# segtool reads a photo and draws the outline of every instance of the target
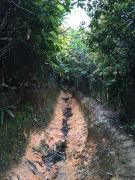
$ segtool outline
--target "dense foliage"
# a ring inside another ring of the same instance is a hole
[[[55,52],[58,51],[57,40],[57,35],[59,32],[59,28],[58,28],[61,24],[62,19],[65,13],[69,11],[70,1],[63,2],[59,1],[48,1],[50,0],[42,1],[44,0],[38,1],[39,0],[34,1],[30,0],[28,1],[24,0],[20,1],[18,0],[14,1],[6,0],[2,0],[0,3],[1,12],[0,13],[0,60],[1,58],[0,65],[0,82],[4,78],[7,85],[9,80],[13,82],[21,81],[25,81],[32,77],[32,74],[36,73],[36,69],[39,68],[41,69],[37,72],[44,71],[45,74],[45,69],[47,69],[47,63],[55,58]]]
[[[135,62],[134,64],[135,55],[134,50],[135,52],[135,31],[134,27],[135,23],[134,19],[135,17],[135,5],[132,0],[126,1],[120,1],[122,0],[117,1],[93,1],[90,5],[91,9],[89,10],[89,14],[92,19],[90,26],[90,32],[88,36],[88,44],[90,49],[90,53],[91,57],[94,56],[93,60],[97,68],[95,73],[97,77],[96,81],[100,81],[101,83],[106,89],[108,93],[108,100],[112,101],[116,98],[119,106],[126,102],[127,104],[127,100],[130,101],[134,98],[134,84],[135,76],[134,72],[135,68]]]
[[[68,79],[72,82],[74,76],[74,83],[71,84],[75,85],[79,90],[82,90],[94,96],[98,99],[115,106],[118,109],[124,109],[125,113],[125,118],[131,120],[127,123],[132,122],[134,125],[135,107],[135,62],[135,4],[133,0],[111,0],[113,1],[107,0],[103,1],[99,0],[95,0],[91,1],[89,0],[87,6],[87,12],[91,19],[90,21],[89,30],[85,30],[81,26],[79,31],[69,30],[65,38],[67,43],[65,48],[64,55],[61,51],[61,61],[58,55],[58,57],[60,64],[66,72],[64,73],[68,74]]]
[[[12,92],[16,90],[11,86],[20,86],[20,84],[28,82],[38,76],[38,81],[41,80],[47,81],[48,74],[52,73],[60,79],[65,79],[78,89],[88,93],[105,102],[115,105],[119,108],[125,109],[126,114],[130,114],[130,118],[134,120],[135,88],[135,61],[135,4],[133,0],[87,0],[73,1],[69,0],[65,1],[55,0],[56,1],[42,0],[31,1],[7,0],[2,0],[0,3],[1,10],[0,15],[0,80],[1,84],[0,91],[5,92],[5,88],[9,88]],[[82,23],[79,30],[65,29],[67,28],[61,26],[63,18],[71,9],[75,4],[85,9],[90,17],[90,22],[89,29],[85,30]],[[5,107],[1,109],[1,120],[6,111],[9,115],[14,116],[11,111],[8,103],[9,108]],[[2,94],[2,97],[6,98],[7,94]],[[3,100],[0,103],[2,104]]]
[[[53,72],[51,67],[52,62],[56,60],[56,54],[59,50],[58,37],[59,31],[59,27],[61,26],[63,18],[70,10],[71,6],[70,0],[64,1],[57,0],[53,1],[47,0],[28,0],[1,0],[0,3],[0,61],[0,123],[3,124],[6,114],[13,117],[12,109],[14,105],[18,105],[19,103],[23,101],[25,92],[28,89],[33,90],[30,94],[34,92],[34,87],[36,92],[35,96],[39,97],[38,93],[39,83],[43,80],[46,84],[49,78],[48,76]],[[35,84],[33,88],[32,86],[33,80]]]
[[[86,89],[86,87],[88,84],[88,82],[84,80],[89,76],[89,69],[91,65],[90,57],[89,56],[89,49],[87,45],[86,44],[86,33],[84,29],[77,30],[69,29],[65,29],[63,30],[64,34],[63,33],[59,35],[59,39],[62,45],[62,47],[61,51],[57,53],[57,59],[56,63],[53,64],[54,69],[60,73],[60,79],[61,79],[63,83],[64,81],[71,86],[75,86],[78,90],[82,90],[83,91],[88,90],[88,86]],[[83,82],[83,87],[82,85]]]

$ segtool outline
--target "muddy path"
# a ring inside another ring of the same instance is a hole
[[[116,120],[110,116],[111,111],[106,111],[106,109],[92,99],[80,94],[76,95],[77,99],[71,95],[72,94],[61,91],[56,103],[52,120],[46,129],[42,131],[38,129],[31,134],[26,150],[26,152],[19,165],[13,165],[12,169],[4,179],[9,180],[135,180],[135,153],[134,142],[132,142],[131,138],[124,135],[119,129],[112,126],[111,121]]]
[[[41,132],[35,132],[31,134],[29,142],[27,146],[26,152],[21,162],[18,166],[13,168],[8,175],[7,179],[14,180],[47,180],[58,179],[69,180],[82,179],[83,175],[82,174],[82,168],[84,168],[90,163],[92,155],[95,150],[95,144],[91,142],[90,146],[86,148],[88,132],[87,131],[87,125],[82,111],[79,104],[75,98],[71,94],[67,93],[61,92],[58,98],[55,109],[54,113],[54,117],[48,127],[48,128]]]

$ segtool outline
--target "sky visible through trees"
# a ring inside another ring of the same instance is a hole
[[[73,87],[83,93],[93,97],[104,104],[108,105],[120,113],[119,121],[121,121],[129,131],[135,133],[135,4],[134,0],[66,0],[64,1],[58,0],[0,0],[0,129],[0,145],[4,143],[3,154],[8,151],[13,152],[16,145],[13,137],[23,138],[17,134],[16,128],[23,132],[23,127],[28,124],[27,119],[29,114],[33,112],[33,107],[25,107],[24,104],[29,98],[29,104],[35,103],[41,96],[42,86],[52,89],[54,82],[49,80],[53,77],[59,85],[66,85],[69,87]],[[4,163],[9,161],[11,157],[3,157],[8,158],[0,162],[0,172],[8,165]],[[23,106],[23,112],[19,117],[16,117],[17,109]],[[9,121],[15,117],[17,121]],[[7,149],[5,142],[9,145]],[[0,159],[3,159],[1,153]],[[9,135],[6,130],[10,131]],[[35,101],[32,100],[34,96]]]

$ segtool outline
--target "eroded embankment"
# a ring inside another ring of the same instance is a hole
[[[87,134],[87,125],[84,116],[76,99],[72,97],[72,95],[67,93],[61,92],[59,97],[55,108],[54,117],[46,130],[41,132],[35,132],[31,135],[28,146],[27,145],[26,153],[22,159],[22,161],[19,166],[12,169],[9,174],[7,179],[17,180],[15,179],[24,180],[45,180],[58,179],[68,180],[81,179],[83,176],[83,169],[85,169],[90,162],[92,158],[92,154],[94,154],[96,145],[92,141],[90,145],[86,150]]]
[[[92,161],[91,165],[92,163],[93,168],[89,169],[90,170],[92,174],[98,174],[100,178],[104,180],[108,179],[117,180],[135,180],[135,143],[132,139],[130,135],[125,134],[122,128],[122,127],[117,124],[118,120],[118,116],[117,112],[114,112],[97,102],[92,98],[86,97],[80,93],[78,92],[76,96],[80,102],[86,118],[87,119],[88,129],[88,141],[89,143],[93,139],[96,144],[97,144],[96,148],[96,152],[93,157]]]

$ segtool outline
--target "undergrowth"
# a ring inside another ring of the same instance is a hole
[[[17,165],[20,161],[21,158],[25,152],[26,146],[29,138],[30,132],[31,134],[34,130],[41,129],[45,128],[49,122],[52,117],[56,100],[58,94],[58,90],[55,90],[55,94],[54,92],[50,92],[50,93],[47,104],[40,113],[33,114],[33,109],[30,105],[26,105],[19,109],[14,119],[12,118],[8,119],[8,121],[4,123],[4,125],[0,127],[0,180],[5,176],[7,171],[14,165]]]

